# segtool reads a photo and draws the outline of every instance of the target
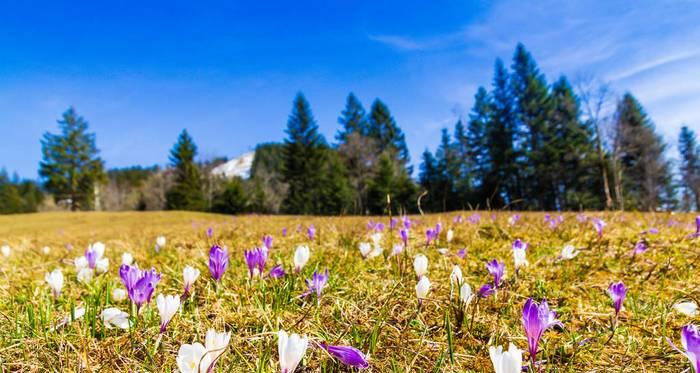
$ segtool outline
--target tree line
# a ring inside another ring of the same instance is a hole
[[[171,209],[235,213],[248,212],[302,214],[372,214],[469,209],[565,210],[610,209],[649,211],[663,209],[700,210],[700,149],[695,132],[684,126],[678,137],[679,158],[675,175],[666,145],[639,101],[630,92],[616,98],[606,85],[583,79],[574,86],[564,75],[549,83],[524,45],[518,44],[509,67],[497,58],[490,86],[478,88],[471,111],[465,118],[457,118],[453,130],[442,129],[440,144],[434,151],[424,150],[415,180],[404,133],[384,102],[375,98],[367,112],[359,99],[351,92],[338,119],[340,129],[330,142],[320,133],[309,102],[301,92],[296,95],[288,118],[284,142],[257,145],[249,179],[214,177],[210,171],[226,159],[197,161],[197,145],[184,129],[170,152],[168,167],[133,167],[106,171],[88,124],[72,107],[61,116],[58,134],[46,133],[42,140],[41,184],[0,175],[0,212],[23,212],[36,210],[47,192],[55,202],[73,210],[100,209]]]

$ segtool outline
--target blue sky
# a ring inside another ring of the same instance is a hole
[[[693,1],[503,1],[491,2],[435,1],[412,4],[403,1],[270,3],[253,5],[228,1],[200,4],[190,1],[146,2],[12,2],[4,4],[0,19],[0,166],[30,178],[37,177],[41,134],[56,130],[56,119],[71,104],[89,121],[108,167],[167,163],[168,152],[183,127],[192,133],[203,158],[237,155],[253,149],[258,142],[282,140],[293,97],[298,90],[306,93],[322,132],[331,140],[338,129],[337,118],[348,92],[354,91],[368,108],[375,96],[385,101],[404,130],[414,162],[426,147],[433,149],[439,140],[439,130],[468,113],[477,86],[490,84],[494,59],[501,56],[509,64],[516,42],[524,42],[550,81],[564,73],[573,80],[586,74],[610,82],[617,95],[629,90],[640,99],[668,143],[674,143],[682,123],[700,132],[700,3]]]

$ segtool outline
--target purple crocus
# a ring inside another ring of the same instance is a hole
[[[407,246],[408,244],[409,235],[409,231],[407,228],[403,228],[399,230],[399,234],[404,246]]]
[[[675,349],[686,356],[690,362],[693,368],[695,373],[700,373],[700,332],[697,326],[692,324],[688,324],[681,329],[681,345],[685,351],[681,350],[675,346],[671,340],[667,338],[668,343]]]
[[[286,273],[284,270],[282,265],[275,265],[270,271],[268,275],[268,276],[272,278],[277,279],[284,277]]]
[[[250,279],[257,275],[263,276],[265,266],[267,258],[267,249],[263,248],[254,248],[256,249],[248,250],[244,251],[244,255],[249,271]]]
[[[459,250],[456,255],[461,259],[463,259],[466,255],[466,248],[463,248]]]
[[[647,244],[644,240],[640,240],[635,244],[633,252],[634,255],[638,255],[643,253],[649,249],[647,248],[649,248]]]
[[[695,223],[696,227],[696,231],[695,233],[690,235],[690,238],[695,238],[700,237],[700,215],[698,216],[696,216]],[[670,219],[668,225],[671,226],[671,221]]]
[[[383,232],[385,228],[385,224],[381,223],[377,223],[374,228],[376,232]]]
[[[93,250],[90,246],[88,249],[87,248],[84,255],[88,263],[89,268],[94,269],[95,269],[96,265],[97,257],[98,256],[97,251]]]
[[[591,220],[597,233],[599,237],[602,237],[603,233],[603,228],[604,228],[606,224],[602,219],[598,218],[592,218]]]
[[[211,227],[209,227],[206,232],[208,238],[212,238],[213,236],[213,228]]]
[[[306,281],[308,288],[306,292],[301,295],[301,297],[305,297],[315,292],[317,297],[317,301],[320,303],[321,294],[323,290],[327,284],[329,277],[329,273],[326,268],[325,274],[321,273],[315,271],[311,279]]]
[[[610,284],[608,290],[610,296],[613,302],[615,310],[615,318],[619,313],[623,303],[626,296],[627,290],[624,285],[622,281],[618,281],[620,282]]]
[[[389,223],[390,230],[394,230],[396,227],[398,223],[398,219],[394,218],[391,218],[390,221],[390,225]]]
[[[495,294],[496,289],[490,284],[485,284],[480,288],[478,292],[478,296],[482,298],[486,298],[494,294]]]
[[[481,220],[481,215],[479,214],[473,214],[469,216],[468,221],[471,224],[479,224]]]
[[[309,240],[313,241],[315,239],[316,233],[316,229],[314,225],[312,223],[307,229],[307,233]]]
[[[286,227],[282,229],[282,236],[285,237],[286,237],[288,232],[288,227],[287,229]]]
[[[437,239],[438,234],[435,229],[430,228],[426,230],[426,246],[430,245],[430,244],[433,240]]]
[[[262,242],[264,247],[268,248],[266,249],[271,249],[272,247],[272,240],[273,240],[271,235],[265,235],[263,238]]]
[[[520,249],[525,250],[529,247],[529,243],[526,243],[520,239],[516,239],[512,244],[512,249],[517,250],[515,249]]]
[[[461,214],[456,216],[453,219],[453,223],[458,224],[458,223],[462,223],[464,220],[462,215]]]
[[[493,261],[487,262],[486,267],[489,272],[494,278],[494,288],[498,288],[501,284],[501,283],[505,268],[505,263],[498,262],[495,258]]]
[[[322,343],[319,345],[328,352],[332,356],[337,359],[342,363],[347,366],[360,369],[364,369],[369,367],[369,364],[365,355],[359,350],[353,347],[349,346],[337,346],[329,345]]]
[[[215,281],[218,283],[223,275],[227,270],[229,258],[228,251],[224,249],[217,245],[213,245],[210,250],[209,255],[209,266],[210,272]]]
[[[522,322],[528,342],[528,348],[531,360],[534,365],[538,348],[539,341],[546,330],[556,325],[563,327],[562,323],[556,319],[556,312],[550,310],[545,299],[538,305],[531,297],[525,303],[522,314]]]
[[[141,271],[135,266],[131,266],[124,264],[120,266],[120,276],[130,299],[136,305],[138,310],[144,303],[150,303],[151,298],[156,286],[162,276],[153,268],[147,271]]]

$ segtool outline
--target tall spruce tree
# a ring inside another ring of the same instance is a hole
[[[371,214],[383,214],[387,213],[387,197],[389,197],[393,214],[405,213],[414,210],[413,205],[413,198],[415,194],[415,185],[406,172],[404,167],[400,165],[392,158],[388,152],[384,152],[379,157],[377,169],[373,178],[370,180],[368,188],[368,209]]]
[[[521,169],[525,172],[524,176],[528,187],[525,191],[531,202],[527,207],[537,209],[555,210],[555,197],[551,188],[553,175],[549,172],[548,165],[547,142],[553,137],[549,121],[551,106],[551,102],[545,77],[539,70],[534,60],[522,44],[518,44],[513,58],[511,83],[514,100],[514,112],[518,129],[525,140],[521,143],[522,157],[518,162]]]
[[[672,203],[673,193],[670,171],[670,164],[665,158],[666,145],[655,131],[654,124],[649,118],[639,102],[630,93],[626,93],[619,102],[616,113],[615,134],[615,149],[619,170],[619,188],[624,198],[624,206],[643,211],[651,211]]]
[[[457,183],[462,178],[460,169],[464,163],[458,156],[458,150],[455,145],[451,140],[448,130],[443,127],[441,135],[441,142],[436,152],[438,171],[441,178],[441,190],[438,191],[441,211],[447,211],[457,209],[462,207],[457,190]]]
[[[88,124],[72,107],[62,114],[62,119],[58,121],[60,134],[45,133],[41,141],[43,158],[40,164],[39,173],[43,180],[45,189],[53,195],[55,201],[68,203],[72,210],[85,210],[93,208],[95,202],[99,197],[95,192],[96,185],[105,181],[104,164],[98,155],[99,153],[95,143],[95,133],[88,133]]]
[[[680,166],[681,196],[682,208],[687,211],[693,209],[700,212],[700,145],[698,145],[696,134],[686,126],[682,126],[678,141],[678,147],[680,155]]]
[[[362,136],[367,136],[369,129],[365,110],[358,98],[351,92],[347,97],[345,109],[341,112],[341,116],[338,118],[338,122],[341,126],[341,129],[336,136],[336,139],[341,143],[348,141],[348,136],[352,134],[358,134]]]
[[[369,127],[367,133],[368,137],[375,139],[377,141],[379,153],[389,152],[390,156],[404,164],[407,165],[410,160],[408,149],[405,140],[405,136],[391,114],[388,107],[380,100],[376,98],[372,105],[369,117]]]
[[[422,161],[419,168],[419,182],[422,189],[427,193],[426,198],[423,198],[421,207],[429,211],[438,211],[440,204],[440,198],[439,193],[441,181],[442,178],[439,171],[437,159],[433,155],[427,148],[422,155]]]
[[[197,154],[197,147],[187,130],[183,130],[179,136],[177,141],[171,150],[169,158],[171,165],[174,170],[174,177],[173,184],[166,192],[166,208],[170,210],[182,210],[201,211],[206,209],[206,201],[204,196],[202,180],[199,167],[195,162],[195,157]]]
[[[463,175],[468,175],[471,197],[468,198],[469,202],[477,205],[484,206],[489,194],[496,188],[497,182],[494,178],[492,172],[491,156],[489,150],[490,143],[488,134],[491,123],[491,110],[492,104],[487,90],[483,87],[479,87],[475,95],[472,109],[469,115],[469,120],[465,140],[459,140],[461,137],[459,127],[456,128],[456,136],[460,144],[466,142],[466,151],[462,151],[460,155],[470,167],[462,171]],[[466,189],[461,186],[460,190]]]

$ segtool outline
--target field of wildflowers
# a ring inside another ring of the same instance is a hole
[[[178,212],[130,213],[49,213],[0,217],[0,365],[4,371],[109,372],[342,372],[362,369],[375,372],[521,372],[699,372],[700,346],[698,303],[700,299],[700,221],[690,215],[619,213],[546,214],[542,213],[470,212],[404,217],[346,217],[232,216]]]

